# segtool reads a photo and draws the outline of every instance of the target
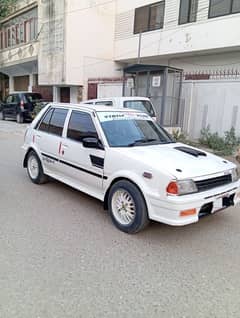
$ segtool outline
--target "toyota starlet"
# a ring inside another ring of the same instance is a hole
[[[187,225],[198,221],[201,216],[211,214],[228,207],[240,204],[240,184],[236,167],[233,163],[209,153],[181,143],[175,142],[167,132],[153,121],[148,114],[130,109],[117,109],[104,106],[95,106],[51,103],[46,106],[36,117],[26,131],[23,145],[24,153],[23,165],[27,170],[30,179],[37,184],[44,183],[51,177],[102,201],[104,208],[108,210],[113,222],[118,229],[128,233],[135,233],[141,230],[152,220],[176,226]]]

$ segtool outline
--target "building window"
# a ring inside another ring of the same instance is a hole
[[[33,18],[31,19],[30,20],[30,39],[31,41],[34,40],[37,34],[36,21],[36,20],[37,19]]]
[[[16,44],[16,27],[14,26],[12,26],[11,31],[11,46],[17,45]]]
[[[11,30],[9,27],[7,30],[7,47],[10,47],[12,45],[11,42]]]
[[[149,5],[141,7],[135,9],[134,28],[134,34],[155,30],[163,28],[164,21],[165,1],[160,2]]]
[[[20,26],[20,43],[24,43],[24,23],[21,23]]]
[[[209,13],[209,18],[212,18],[227,15],[236,13],[240,13],[240,1],[238,0],[220,0],[222,1],[216,0],[210,0]]]
[[[24,20],[24,42],[26,43],[30,41],[30,20],[26,20],[25,22]]]
[[[0,31],[0,49],[3,49],[4,47],[4,32],[2,31]]]
[[[20,30],[19,25],[16,25],[16,44],[19,44],[20,42]]]
[[[197,17],[198,4],[198,0],[182,0],[180,1],[179,20],[179,24],[183,24],[193,22],[195,22]]]

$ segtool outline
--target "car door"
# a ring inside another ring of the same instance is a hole
[[[60,172],[59,167],[59,157],[62,135],[63,129],[68,110],[64,108],[50,108],[45,115],[42,120],[39,124],[34,137],[36,145],[38,149],[41,154],[44,170],[48,174],[52,174],[55,176],[59,176]]]
[[[98,134],[92,117],[90,113],[76,110],[72,110],[66,130],[65,135],[62,141],[60,156],[61,169],[72,184],[88,194],[93,194],[97,197],[102,190],[103,179],[104,161],[105,153],[104,149],[85,148],[82,143],[82,139],[85,137],[94,137],[98,138]]]
[[[12,94],[12,106],[10,110],[11,112],[11,117],[16,118],[17,113],[20,111],[20,98],[18,94],[14,94],[13,96]]]
[[[4,113],[6,117],[11,117],[13,112],[12,110],[13,106],[13,97],[14,96],[11,95],[7,96],[7,97],[4,103],[3,102],[3,107]]]

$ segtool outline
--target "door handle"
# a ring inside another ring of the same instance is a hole
[[[36,137],[40,139],[42,137],[40,135],[36,135]]]
[[[64,144],[62,144],[62,147],[66,148],[70,147],[68,145]]]

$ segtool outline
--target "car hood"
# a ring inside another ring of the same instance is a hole
[[[220,157],[190,146],[180,143],[170,143],[172,144],[158,145],[150,145],[122,148],[117,148],[121,155],[127,156],[131,159],[142,162],[144,164],[149,168],[160,170],[164,171],[179,179],[195,178],[224,172],[235,167],[234,164]],[[177,147],[185,147],[197,150],[206,154],[205,156],[201,155],[195,156],[175,148]]]

